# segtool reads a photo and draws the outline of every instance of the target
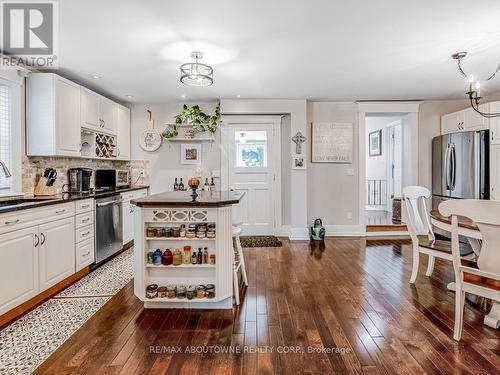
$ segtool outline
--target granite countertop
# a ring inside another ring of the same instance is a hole
[[[139,185],[131,187],[120,189],[113,191],[100,191],[88,193],[64,193],[53,196],[32,196],[26,195],[23,197],[14,197],[0,200],[0,214],[15,211],[28,209],[63,203],[90,198],[103,198],[126,192],[149,188],[149,185]],[[10,205],[4,202],[11,202],[14,204]],[[22,203],[15,204],[19,201],[22,201]]]
[[[143,207],[220,207],[239,203],[244,195],[244,192],[226,191],[218,191],[212,192],[202,191],[198,192],[198,197],[194,201],[191,196],[191,191],[178,191],[174,192],[167,192],[151,195],[146,197],[131,201],[132,204]]]

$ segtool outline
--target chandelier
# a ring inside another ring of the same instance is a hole
[[[203,57],[203,53],[197,51],[191,52],[191,57],[196,61],[192,62],[183,64],[180,67],[181,74],[180,81],[185,84],[189,86],[201,87],[205,87],[209,86],[213,84],[213,68],[210,66],[199,62]]]
[[[480,81],[475,79],[475,78],[472,74],[468,75],[464,71],[461,63],[462,59],[467,56],[467,52],[458,52],[454,54],[452,56],[457,62],[458,69],[463,76],[468,80],[469,84],[468,90],[465,95],[468,95],[470,102],[472,108],[483,117],[488,118],[500,117],[500,113],[489,113],[483,112],[479,109],[481,98],[481,86]],[[500,71],[500,63],[496,69],[485,81],[489,81],[495,78],[496,74]]]

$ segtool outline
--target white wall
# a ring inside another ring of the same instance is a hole
[[[365,152],[366,160],[366,180],[387,180],[387,161],[388,153],[387,144],[388,146],[387,137],[387,125],[392,122],[393,122],[399,118],[393,117],[366,117],[366,126],[365,130],[366,136],[366,148]],[[369,156],[369,134],[382,129],[382,154],[377,156]]]
[[[151,193],[156,193],[173,190],[174,177],[183,178],[185,186],[189,177],[193,177],[197,166],[180,164],[180,143],[170,143],[165,140],[159,150],[152,152],[147,152],[140,148],[138,141],[141,134],[146,128],[148,121],[148,114],[146,110],[151,110],[155,121],[155,128],[160,129],[166,128],[163,124],[174,122],[175,116],[181,112],[183,103],[171,103],[161,104],[134,104],[131,108],[131,155],[133,159],[149,160],[150,172],[150,187]],[[209,177],[211,171],[220,169],[220,131],[217,134],[217,140],[214,144],[202,143],[202,163],[200,166],[203,172],[203,177]],[[205,103],[198,103],[205,112],[211,114],[214,112],[217,102],[209,102]],[[185,103],[192,106],[195,103]],[[216,186],[220,181],[216,179]]]

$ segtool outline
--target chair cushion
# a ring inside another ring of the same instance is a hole
[[[487,277],[481,276],[466,272],[464,272],[464,282],[466,282],[480,286],[500,291],[500,280],[492,279]],[[478,267],[476,262],[464,259],[461,259],[461,265],[477,269]]]
[[[424,247],[429,249],[446,253],[451,254],[452,250],[451,249],[451,241],[441,240],[434,240],[436,241],[429,240],[427,236],[422,235],[418,236],[419,246]],[[465,243],[459,242],[460,250],[460,255],[465,256],[474,253],[470,245]]]

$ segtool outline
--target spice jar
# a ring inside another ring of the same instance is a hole
[[[197,223],[196,231],[199,232],[206,232],[207,230],[207,225],[202,223],[198,224]]]
[[[207,230],[211,231],[215,231],[216,225],[215,223],[209,223],[207,227]]]
[[[206,236],[206,232],[201,231],[203,232],[198,232],[196,233],[196,237],[200,239],[204,239]]]
[[[209,298],[215,298],[215,286],[212,284],[207,284],[206,287],[206,297]]]
[[[167,288],[164,286],[157,288],[158,298],[166,298],[167,296]]]
[[[176,286],[174,285],[168,285],[167,288],[167,298],[169,298],[171,299],[176,297]]]
[[[186,238],[188,238],[192,239],[196,237],[196,235],[195,231],[192,231],[190,230],[186,232]]]
[[[184,224],[182,226],[181,224],[180,231],[180,237],[185,237],[186,235],[186,228]]]
[[[146,230],[146,237],[155,237],[156,235],[156,233],[155,228],[151,227],[148,227]]]
[[[206,234],[206,237],[212,239],[214,239],[216,235],[215,234],[215,230],[208,230]]]
[[[157,291],[158,287],[158,285],[156,284],[151,284],[146,287],[146,298],[151,299],[156,298],[158,293]]]
[[[186,298],[186,287],[183,285],[177,285],[176,292],[176,297],[180,299],[182,299]]]
[[[182,254],[180,250],[181,249],[176,249],[173,255],[173,265],[176,266],[181,265],[183,260],[182,258]]]
[[[173,228],[172,229],[172,237],[180,237],[180,227],[175,227]]]
[[[160,237],[166,237],[166,228],[164,227],[162,228],[161,229]]]
[[[186,264],[190,264],[191,262],[191,246],[187,245],[183,247],[183,263]]]
[[[191,300],[195,298],[196,291],[195,293],[196,287],[193,285],[189,285],[186,289],[186,296],[188,300]]]
[[[203,285],[198,285],[196,291],[196,297],[199,298],[204,298],[205,296],[205,286]]]
[[[166,249],[162,257],[162,264],[166,266],[174,264],[173,263],[173,254],[170,249]]]
[[[172,229],[170,227],[166,227],[165,230],[165,237],[172,237]]]
[[[210,254],[210,263],[211,265],[215,265],[216,264],[216,260],[214,259],[216,259],[215,254]]]
[[[155,228],[155,236],[158,237],[162,237],[162,228],[158,227],[159,228]]]

